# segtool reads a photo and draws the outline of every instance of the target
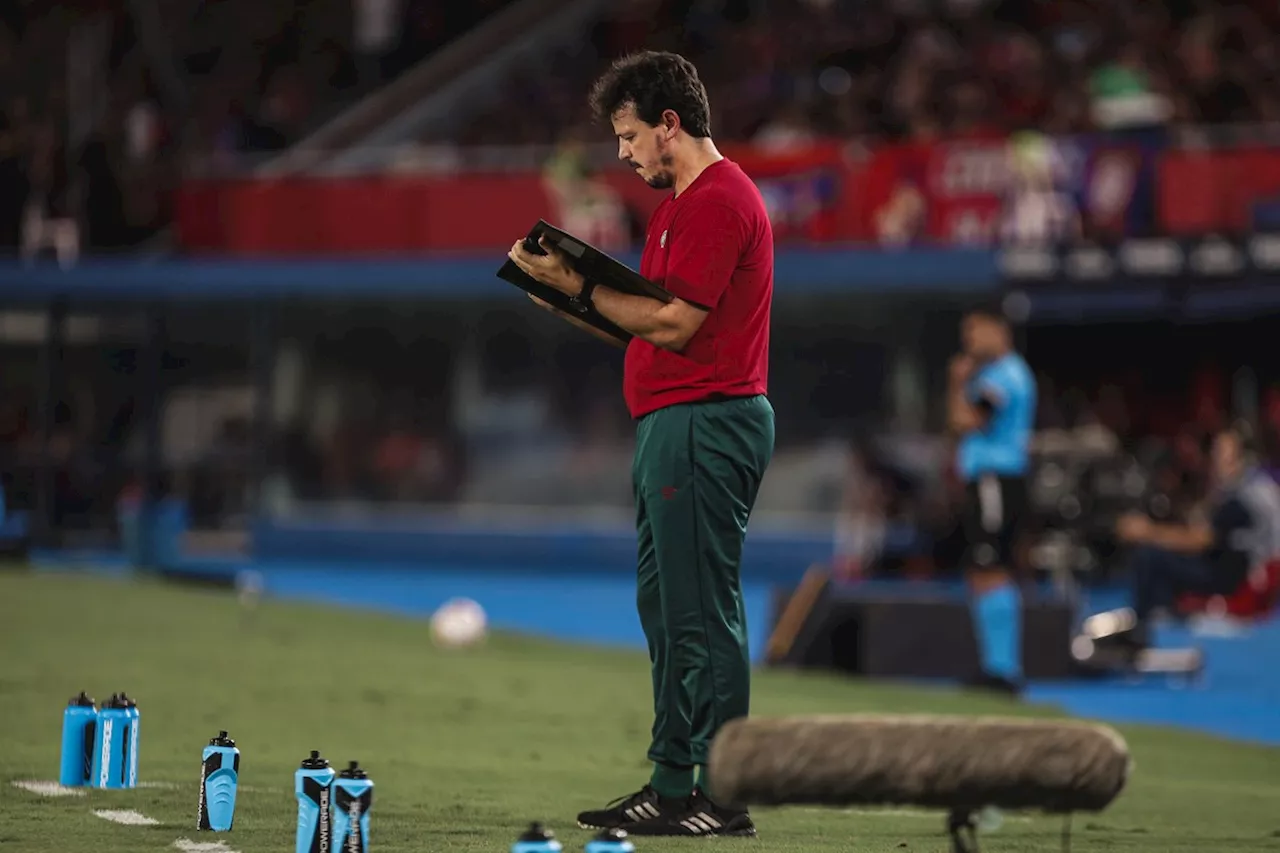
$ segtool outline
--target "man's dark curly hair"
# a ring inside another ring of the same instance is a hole
[[[615,113],[629,104],[633,104],[638,118],[652,126],[660,125],[662,112],[669,109],[679,115],[683,130],[695,138],[708,138],[711,132],[710,109],[706,90],[693,64],[682,56],[669,52],[645,51],[621,57],[594,83],[588,100],[595,118],[607,124]]]

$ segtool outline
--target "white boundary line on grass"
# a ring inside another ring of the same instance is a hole
[[[84,796],[88,790],[99,790],[93,786],[71,787],[63,786],[56,782],[45,780],[15,780],[10,783],[16,787],[41,796],[56,797]],[[240,793],[276,795],[286,793],[284,788],[241,785],[238,789]],[[157,781],[142,781],[135,786],[140,789],[177,790],[184,786],[173,782]]]
[[[56,782],[39,780],[16,780],[11,783],[14,787],[19,788],[40,796],[51,797],[71,797],[84,796],[85,790],[81,788],[63,786]]]
[[[172,846],[184,853],[240,853],[231,848],[224,842],[194,842],[184,837],[175,841]]]
[[[127,826],[157,826],[161,822],[133,810],[95,810],[93,814],[102,819],[115,823]]]

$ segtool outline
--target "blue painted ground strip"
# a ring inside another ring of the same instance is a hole
[[[1143,723],[1195,729],[1225,738],[1280,746],[1280,618],[1275,618],[1247,627],[1241,635],[1230,637],[1196,636],[1187,628],[1170,626],[1157,631],[1157,645],[1168,648],[1196,646],[1203,650],[1207,663],[1206,671],[1198,683],[1186,684],[1176,680],[1153,679],[1134,684],[1119,680],[1095,683],[1043,684],[1033,686],[1028,696],[1034,701],[1056,705],[1073,714],[1104,719],[1119,723]]]
[[[482,603],[494,627],[561,640],[627,648],[645,647],[635,608],[634,580],[620,573],[532,572],[525,566],[476,565],[464,561],[437,565],[374,563],[228,559],[193,562],[193,571],[222,576],[246,569],[260,571],[265,595],[423,618],[452,596],[467,596]],[[1033,684],[1028,693],[1030,701],[1055,705],[1076,716],[1118,723],[1145,723],[1190,729],[1232,739],[1280,746],[1280,618],[1273,618],[1232,637],[1193,637],[1183,628],[1166,628],[1157,635],[1163,647],[1199,646],[1207,654],[1208,668],[1203,678],[1193,686],[1162,678]],[[772,584],[763,579],[744,584],[752,650],[758,663],[766,641]],[[118,554],[33,553],[32,564],[39,568],[77,566],[116,575],[128,574],[128,567]],[[1090,613],[1118,604],[1124,593],[1094,594],[1085,607]]]

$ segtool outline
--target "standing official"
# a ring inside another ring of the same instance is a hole
[[[748,811],[715,801],[705,771],[711,739],[727,721],[748,715],[751,669],[739,568],[748,521],[774,446],[774,412],[766,396],[773,271],[773,234],[760,191],[737,164],[721,155],[711,139],[709,99],[692,63],[673,53],[645,52],[618,60],[594,85],[590,100],[596,118],[612,123],[620,158],[653,188],[667,192],[648,225],[640,272],[676,295],[670,304],[584,282],[556,252],[540,257],[515,243],[509,256],[532,277],[594,306],[603,316],[634,335],[625,358],[624,396],[638,429],[632,473],[638,536],[637,604],[651,659],[655,717],[648,756],[654,765],[649,782],[637,792],[577,818],[588,828],[623,827],[632,835],[756,835]]]
[[[948,419],[951,430],[960,437],[956,464],[966,490],[964,524],[967,547],[964,565],[970,589],[974,628],[978,643],[980,672],[974,674],[971,683],[1016,694],[1021,690],[1023,676],[1021,654],[1021,597],[1010,571],[1028,500],[1025,480],[1029,465],[1029,447],[1034,425],[1037,391],[1034,376],[1022,356],[1015,350],[1008,321],[999,310],[974,310],[962,322],[963,351],[951,361],[948,395]]]

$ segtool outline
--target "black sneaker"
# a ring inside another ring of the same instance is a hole
[[[755,837],[758,833],[748,811],[727,808],[716,804],[701,790],[695,790],[685,803],[683,808],[665,813],[653,818],[626,826],[626,831],[632,836],[735,837]]]
[[[657,819],[664,815],[681,811],[686,805],[685,798],[664,798],[648,784],[634,794],[616,799],[608,804],[604,809],[581,812],[576,819],[582,829],[605,829],[623,827],[629,830],[630,826],[642,821]]]

